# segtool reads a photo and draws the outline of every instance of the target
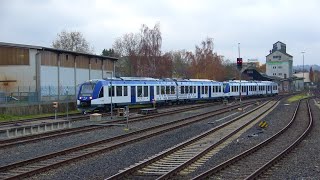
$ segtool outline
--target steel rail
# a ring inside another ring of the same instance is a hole
[[[261,174],[278,162],[285,156],[291,152],[295,147],[299,145],[299,144],[311,131],[313,124],[313,118],[309,102],[309,100],[307,100],[308,113],[309,117],[309,122],[308,126],[304,132],[287,148],[284,150],[271,160],[265,164],[253,173],[246,178],[246,180],[258,178]]]

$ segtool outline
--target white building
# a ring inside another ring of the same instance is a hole
[[[292,67],[293,61],[293,57],[289,54],[286,53],[286,44],[283,43],[279,41],[274,44],[273,43],[273,48],[270,52],[270,54],[266,56],[266,74],[269,76],[274,76],[285,79],[290,78],[292,77],[293,73]]]
[[[302,72],[298,72],[300,73],[296,73],[293,75],[299,78],[303,78],[304,79],[304,83],[310,83],[311,81],[310,80],[310,76],[309,72],[303,72],[305,73]]]

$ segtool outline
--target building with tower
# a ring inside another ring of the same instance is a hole
[[[292,68],[293,64],[293,56],[292,56],[286,52],[286,44],[283,43],[279,41],[274,44],[273,43],[273,48],[274,49],[270,50],[270,54],[266,56],[266,74],[269,76],[273,76],[285,79],[291,78],[293,76],[293,72]]]

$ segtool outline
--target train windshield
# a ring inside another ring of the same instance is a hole
[[[94,83],[85,83],[87,84],[83,84],[81,88],[80,95],[81,96],[92,96],[94,88],[96,84]]]

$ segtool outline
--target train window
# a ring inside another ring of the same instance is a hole
[[[144,97],[148,97],[148,86],[144,86]]]
[[[99,98],[103,97],[104,95],[104,91],[103,93],[104,89],[104,88],[103,85],[99,93]]]
[[[181,94],[184,94],[185,90],[184,86],[181,86]]]
[[[205,94],[208,94],[208,86],[205,86]]]
[[[114,96],[115,92],[114,94],[114,86],[109,87],[111,86],[109,86],[108,93],[109,91],[109,97]]]
[[[193,90],[192,86],[189,86],[190,93],[192,94],[193,92]]]
[[[165,86],[161,86],[161,94],[164,95],[165,93]]]
[[[171,94],[175,94],[175,86],[171,86]]]
[[[116,86],[116,96],[122,96],[122,86]]]
[[[201,86],[201,94],[204,94],[204,86]]]
[[[166,94],[170,94],[170,86],[166,86]]]
[[[185,86],[185,93],[188,94],[189,92],[189,86]]]
[[[123,86],[124,90],[124,96],[128,96],[128,87],[127,86]]]
[[[196,86],[193,87],[194,91],[192,92],[196,93]]]
[[[143,93],[142,95],[142,86],[137,86],[137,95],[138,97],[142,97]]]
[[[156,86],[156,94],[159,95],[160,91],[160,87],[158,86]]]

